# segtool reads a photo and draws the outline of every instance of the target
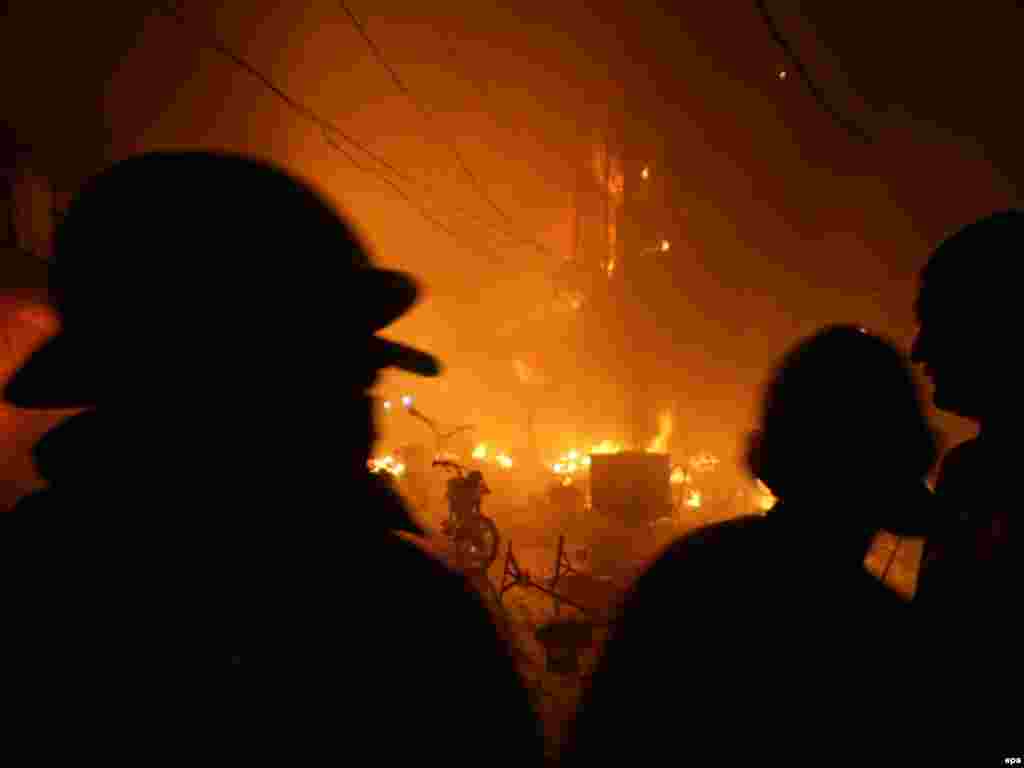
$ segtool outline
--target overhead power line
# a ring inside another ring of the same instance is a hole
[[[340,5],[381,66],[387,71],[396,87],[412,104],[426,122],[433,124],[434,116],[413,93],[384,55],[381,49],[369,34],[365,26],[343,0],[339,0]],[[442,130],[440,136],[455,158],[460,169],[483,199],[507,224],[511,224],[511,218],[493,199],[485,187],[467,164],[455,141]],[[543,253],[550,255],[550,250],[532,238],[527,238],[526,242],[535,246]]]
[[[821,88],[814,81],[800,58],[791,45],[782,35],[773,17],[767,8],[765,0],[755,0],[755,4],[773,39],[787,56],[805,84],[814,99],[833,119],[837,123],[855,138],[867,144],[872,144],[872,139],[864,129],[855,121],[843,115],[829,102]]]
[[[292,96],[247,60],[235,53],[212,33],[202,43],[204,47],[208,47],[227,59],[261,83],[299,116],[317,126],[332,148],[339,151],[359,170],[375,176],[385,182],[430,223],[464,246],[466,240],[426,211],[425,207],[417,202],[384,172],[362,164],[338,142],[338,138],[363,154],[383,169],[410,185],[425,186],[364,145],[335,124]],[[508,237],[506,244],[533,244],[530,240],[522,239],[517,234],[495,225],[462,209],[457,209],[461,213]],[[170,2],[165,7],[166,12],[186,29],[193,31],[194,27],[182,13],[176,3]]]

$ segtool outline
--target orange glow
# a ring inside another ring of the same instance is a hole
[[[474,449],[472,453],[472,458],[479,460],[486,460],[488,451],[486,443],[479,443]]]
[[[648,180],[650,176],[649,168],[645,166],[641,172],[641,178],[644,180]]]
[[[721,461],[712,454],[706,452],[691,458],[689,462],[692,469],[698,472],[703,472],[713,470]]]
[[[691,491],[687,494],[686,505],[691,508],[696,509],[701,507],[702,499],[701,494],[697,491]]]
[[[498,453],[495,459],[500,466],[504,468],[510,468],[513,464],[512,459],[507,455],[503,453]]]
[[[784,80],[787,78],[788,74],[786,70],[780,70],[778,73],[778,77],[780,80]]]

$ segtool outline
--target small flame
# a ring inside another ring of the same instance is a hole
[[[641,172],[641,178],[644,180],[648,180],[650,176],[650,172],[648,167],[644,167]]]
[[[590,454],[616,454],[622,452],[624,449],[624,444],[609,440],[605,440],[598,444],[591,447]]]
[[[480,460],[486,460],[487,456],[487,443],[479,443],[474,449],[472,453],[472,458]]]
[[[663,239],[660,243],[659,247],[662,252],[666,252],[670,250],[671,245],[668,240]]]
[[[564,486],[568,486],[572,485],[573,481],[573,480],[571,476],[565,476],[562,480],[562,485]]]
[[[690,479],[686,472],[680,466],[676,466],[672,471],[670,477],[670,483],[676,485],[688,483]]]
[[[390,410],[392,406],[392,404],[390,400],[385,400],[383,403],[383,408],[386,410]]]
[[[783,69],[778,71],[778,77],[780,80],[784,80],[787,78],[788,74],[786,70]]]
[[[413,399],[411,395],[402,395],[401,401],[404,407],[408,408],[413,404]]]
[[[589,455],[581,457],[580,463],[585,467],[591,467],[591,458]]]
[[[507,455],[503,453],[499,453],[495,459],[498,464],[504,468],[510,468],[513,464],[512,459]]]
[[[701,494],[696,491],[690,491],[687,497],[686,501],[686,505],[691,508],[695,509],[700,508],[701,504]]]
[[[372,473],[387,473],[400,478],[405,472],[405,465],[389,455],[376,459],[370,459],[367,463],[368,467]]]
[[[756,484],[760,494],[758,501],[758,506],[761,510],[766,512],[773,508],[777,502],[777,499],[767,486],[762,483],[759,479],[755,479]]]

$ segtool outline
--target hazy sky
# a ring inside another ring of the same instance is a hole
[[[1024,166],[1010,114],[1020,13],[1012,3],[975,3],[967,10],[930,3],[824,3],[767,3],[828,98],[872,135],[872,145],[858,144],[816,104],[771,36],[753,2],[687,3],[681,15],[648,3],[433,3],[352,0],[349,5],[432,119],[426,121],[372,55],[337,2],[179,2],[188,27],[133,3],[33,2],[12,2],[0,47],[7,76],[9,120],[35,145],[68,194],[87,172],[137,150],[170,146],[222,147],[262,154],[312,177],[356,219],[381,264],[414,271],[427,288],[424,302],[388,332],[437,351],[450,366],[443,380],[426,383],[388,374],[381,391],[397,393],[414,386],[423,408],[449,423],[480,423],[480,436],[521,447],[526,398],[511,362],[531,348],[540,350],[557,378],[538,396],[541,443],[548,454],[569,440],[625,435],[623,403],[612,383],[566,372],[585,369],[597,338],[570,315],[544,319],[545,345],[535,335],[498,334],[510,321],[521,321],[550,299],[553,258],[531,247],[499,244],[494,228],[512,229],[558,250],[567,239],[575,169],[595,131],[626,111],[642,126],[630,150],[657,158],[672,250],[645,260],[635,301],[646,309],[634,333],[649,351],[645,366],[653,406],[675,400],[679,434],[726,454],[752,421],[758,386],[787,344],[825,322],[856,320],[909,343],[914,276],[937,238],[986,211],[1019,203]],[[452,239],[378,178],[358,169],[255,79],[201,44],[212,34],[396,168],[419,181],[402,189],[459,237]],[[421,426],[399,416],[385,426],[385,443],[423,437]],[[507,218],[498,215],[457,167],[450,141]],[[943,427],[962,437],[963,424],[942,418]]]

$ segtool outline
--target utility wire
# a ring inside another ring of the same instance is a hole
[[[853,120],[844,116],[829,102],[824,93],[811,77],[802,61],[791,45],[782,35],[764,0],[755,0],[755,4],[772,37],[787,56],[805,83],[814,100],[842,127],[855,138],[867,144],[872,144],[872,139],[863,128]]]
[[[415,96],[386,58],[380,48],[369,34],[365,27],[348,6],[344,0],[339,0],[339,4],[382,67],[387,71],[396,87],[413,105],[425,121],[433,123],[433,113],[424,106]],[[441,130],[440,134],[455,158],[460,169],[487,204],[508,224],[512,223],[508,214],[496,204],[486,189],[469,167],[454,140]],[[528,239],[527,242],[535,246],[543,253],[549,256],[551,251],[533,239]]]
[[[252,64],[231,50],[216,36],[210,35],[204,42],[205,47],[209,47],[255,78],[297,114],[318,127],[332,148],[340,151],[359,170],[378,177],[390,186],[407,202],[412,206],[430,223],[443,231],[461,244],[466,244],[452,229],[428,213],[424,207],[416,202],[390,178],[383,173],[358,162],[351,152],[345,150],[333,137],[337,137],[364,154],[398,178],[413,186],[424,186],[408,174],[401,170],[348,134],[334,123],[291,96]],[[463,214],[511,238],[506,244],[528,244],[532,242],[502,228],[493,225],[461,208]],[[168,13],[184,27],[191,30],[192,26],[174,2],[164,6]]]
[[[424,107],[422,103],[414,95],[391,64],[387,60],[382,51],[369,34],[364,26],[344,1],[339,0],[340,5],[381,66],[387,71],[396,87],[413,105],[426,122],[433,122],[433,113]],[[468,166],[454,141],[442,133],[446,144],[454,156],[460,168],[490,207],[502,218],[508,222],[509,217],[490,197],[487,191]]]
[[[448,226],[432,215],[420,204],[414,200],[396,183],[391,179],[364,166],[356,160],[352,154],[341,145],[325,130],[323,134],[326,142],[329,146],[342,154],[359,170],[365,173],[371,174],[385,182],[404,200],[411,206],[417,210],[424,219],[448,235],[457,243],[473,250],[479,250],[475,245],[465,242],[462,237]],[[497,261],[497,254],[487,248],[487,253],[493,260]]]

